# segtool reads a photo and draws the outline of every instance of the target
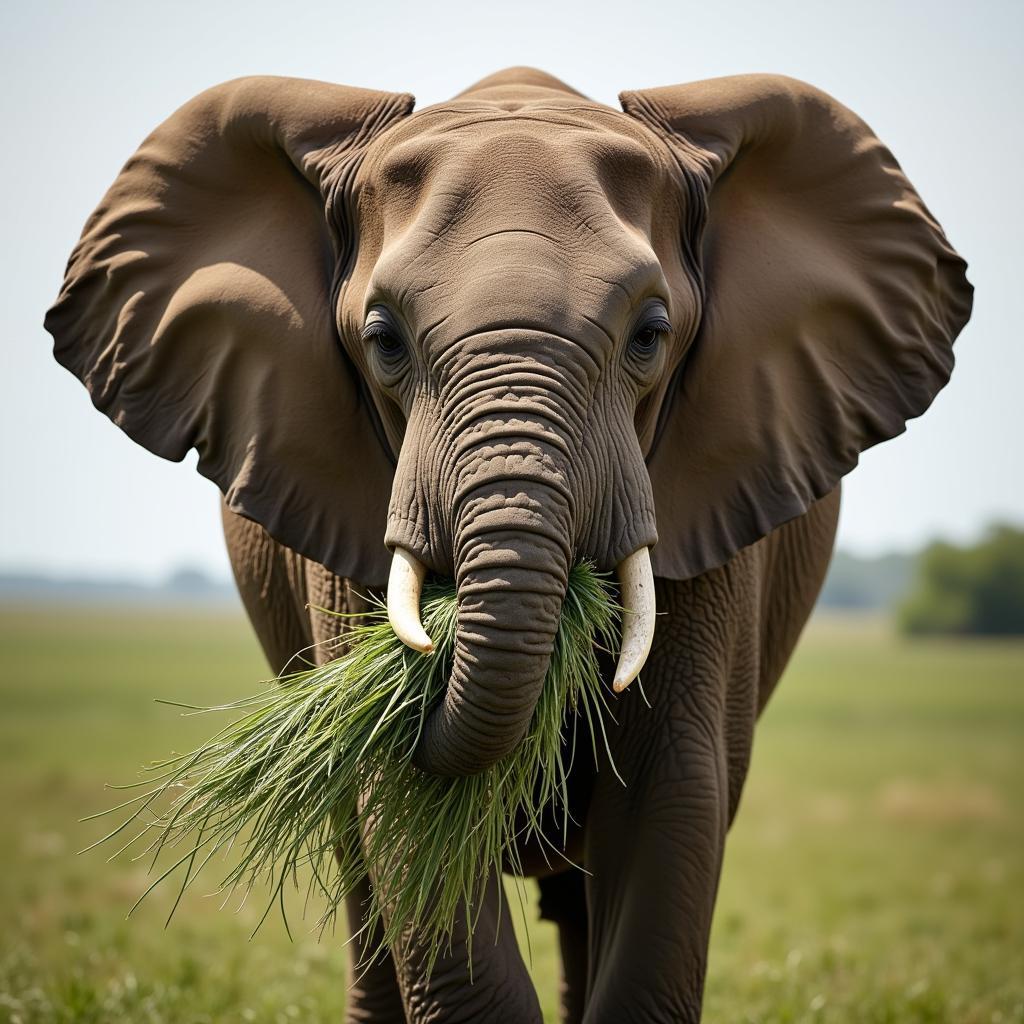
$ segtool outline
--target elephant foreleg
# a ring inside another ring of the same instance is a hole
[[[537,995],[518,948],[508,903],[500,889],[500,879],[493,875],[488,881],[479,911],[475,909],[476,925],[471,943],[467,942],[464,914],[459,913],[450,946],[444,948],[429,972],[427,952],[417,941],[415,934],[408,935],[394,951],[399,983],[409,1024],[443,1021],[447,1024],[540,1024],[542,1017]]]
[[[346,908],[349,926],[349,963],[350,981],[346,1004],[346,1024],[404,1024],[406,1018],[398,985],[394,961],[388,949],[380,951],[382,932],[380,924],[371,930],[365,930],[366,920],[365,909],[370,898],[370,883],[367,877],[359,890],[346,896]]]
[[[638,692],[629,693],[614,707],[617,722],[610,730],[611,751],[626,786],[609,771],[598,772],[586,827],[587,903],[590,915],[589,980],[586,1024],[677,1024],[700,1021],[709,935],[730,815],[743,781],[757,705],[758,658],[756,634],[733,626],[757,612],[756,574],[735,566],[686,583],[658,582],[658,605],[664,614],[642,679],[650,708]]]
[[[728,813],[723,786],[724,767],[715,748],[692,737],[695,745],[677,774],[653,777],[616,795],[611,784],[598,786],[589,826],[595,832],[587,847],[589,901],[591,908],[590,982],[585,1019],[586,1024],[694,1024],[700,1020],[711,921],[722,860]]]

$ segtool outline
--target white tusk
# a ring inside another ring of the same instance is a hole
[[[639,675],[651,650],[655,627],[655,597],[654,580],[648,548],[643,547],[624,559],[617,567],[623,616],[622,642],[612,689],[619,694]]]
[[[387,591],[387,608],[389,621],[399,639],[412,649],[427,654],[434,652],[434,644],[423,628],[420,616],[420,595],[427,568],[406,550],[396,547],[394,551]]]

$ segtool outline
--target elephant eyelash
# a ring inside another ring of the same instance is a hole
[[[639,326],[632,336],[630,344],[634,348],[644,352],[650,352],[655,350],[662,336],[671,333],[671,325],[665,320],[660,318],[648,321]],[[649,342],[639,340],[641,336],[649,332],[653,334],[653,339]]]
[[[362,328],[361,335],[362,340],[367,341],[373,340],[374,338],[393,334],[386,324],[381,321],[373,321]]]
[[[654,330],[660,334],[664,334],[671,333],[672,329],[671,325],[666,319],[658,318],[644,324],[641,330],[647,329]]]
[[[394,356],[404,351],[405,345],[401,338],[383,321],[376,320],[365,326],[361,333],[362,341],[367,342],[375,342],[382,354]]]

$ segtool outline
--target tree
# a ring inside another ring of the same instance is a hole
[[[1024,635],[1024,531],[1007,525],[997,525],[992,528],[981,542],[971,547],[959,547],[943,542],[933,543],[921,554],[915,588],[900,609],[899,620],[903,631],[913,634],[1000,635]]]

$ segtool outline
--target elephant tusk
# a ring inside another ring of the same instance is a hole
[[[394,551],[387,591],[387,608],[389,621],[399,639],[412,649],[427,654],[434,652],[434,644],[423,628],[420,616],[420,597],[427,568],[406,550],[396,547]]]
[[[621,562],[617,569],[623,613],[623,626],[621,647],[613,684],[613,692],[620,693],[638,676],[646,661],[651,649],[655,627],[655,591],[649,549],[645,547],[636,551]]]

